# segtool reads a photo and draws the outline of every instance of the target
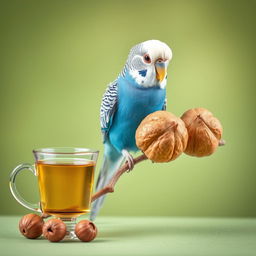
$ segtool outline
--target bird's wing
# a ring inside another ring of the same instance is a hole
[[[167,99],[166,97],[162,108],[162,110],[164,110],[165,111],[167,107]]]
[[[112,123],[113,117],[115,113],[117,106],[118,91],[117,80],[115,80],[115,81],[109,84],[103,96],[100,111],[100,116],[101,130],[103,134],[103,141],[104,143],[107,137],[108,133]]]

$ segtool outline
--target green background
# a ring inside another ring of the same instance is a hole
[[[158,39],[167,43],[173,49],[173,59],[168,70],[168,110],[177,115],[192,107],[205,107],[212,111],[222,122],[224,129],[224,138],[227,142],[226,146],[218,149],[214,155],[200,159],[183,155],[175,161],[167,164],[153,164],[148,161],[136,166],[135,170],[128,174],[123,175],[116,187],[115,193],[109,196],[100,215],[219,216],[256,216],[255,126],[255,24],[255,1],[8,1],[1,1],[0,16],[1,36],[0,87],[1,131],[0,214],[22,214],[29,212],[12,198],[8,186],[9,174],[16,165],[25,162],[33,163],[32,149],[40,147],[61,146],[71,146],[96,148],[101,150],[98,168],[101,164],[103,148],[99,122],[99,108],[106,85],[115,79],[125,63],[130,48],[137,43],[150,39]],[[38,198],[36,180],[30,172],[24,172],[17,180],[19,190],[26,199],[36,202]]]

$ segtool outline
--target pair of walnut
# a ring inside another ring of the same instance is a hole
[[[211,155],[215,151],[219,144],[224,143],[221,139],[223,129],[219,120],[213,116],[211,112],[203,108],[195,108],[187,111],[179,118],[167,111],[157,111],[147,116],[140,124],[136,132],[136,144],[149,159],[155,162],[168,162],[174,160],[184,152],[189,155],[199,157]]]

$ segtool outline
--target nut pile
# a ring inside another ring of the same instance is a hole
[[[222,132],[222,127],[220,121],[214,117],[212,113],[206,109],[202,108],[195,108],[187,111],[180,118],[167,111],[157,111],[147,116],[140,124],[136,132],[136,144],[147,157],[154,162],[168,162],[174,160],[184,152],[185,153],[191,156],[195,156],[199,157],[208,156],[215,152],[221,140]]]
[[[48,220],[48,221],[44,222],[43,218],[35,214],[27,214],[20,219],[19,225],[19,229],[22,235],[30,239],[34,239],[39,237],[43,234],[45,238],[52,242],[58,242],[62,240],[65,236],[67,231],[66,226],[62,220],[54,218]],[[93,240],[97,235],[97,229],[96,225],[92,222],[87,220],[81,220],[75,227],[75,233],[80,240],[84,242],[89,242]]]

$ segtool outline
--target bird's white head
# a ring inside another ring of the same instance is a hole
[[[130,75],[134,78],[137,84],[143,87],[149,87],[160,86],[161,88],[165,88],[167,81],[167,68],[169,63],[172,58],[172,52],[168,45],[158,40],[149,40],[134,46],[130,51],[125,67],[126,72],[128,71]]]

